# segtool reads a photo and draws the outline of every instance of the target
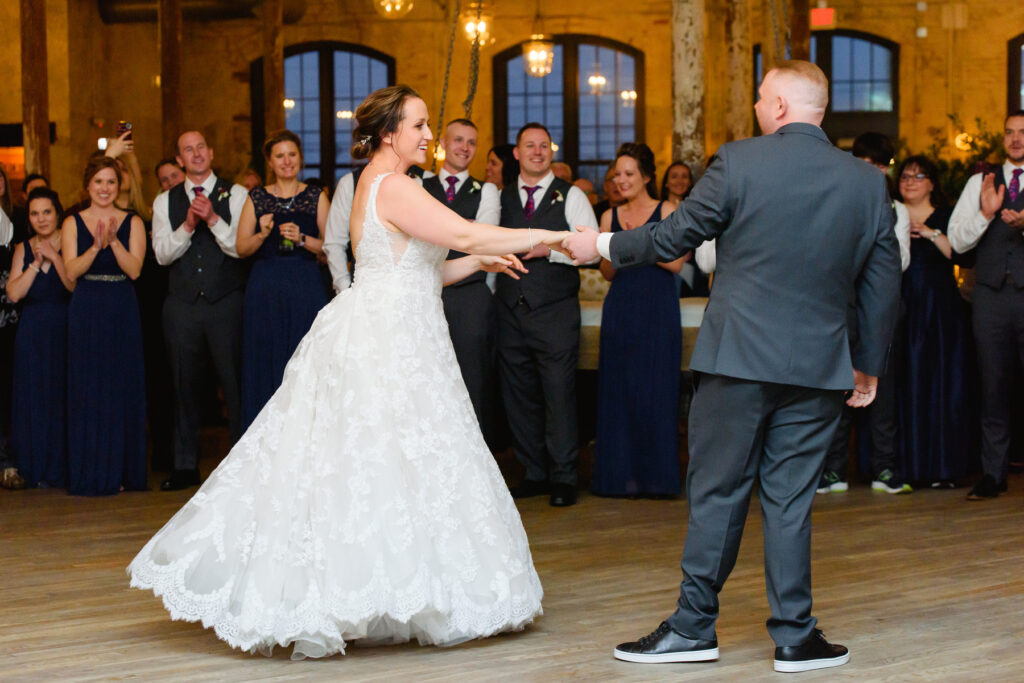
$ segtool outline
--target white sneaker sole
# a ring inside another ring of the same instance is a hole
[[[774,660],[774,669],[776,672],[789,673],[795,673],[844,665],[848,663],[851,655],[848,653],[840,657],[823,659],[800,661],[786,661]]]
[[[884,492],[893,495],[912,493],[912,488],[906,485],[904,485],[898,488],[892,488],[882,482],[874,481],[871,486],[871,489],[875,491]]]
[[[844,492],[848,491],[848,482],[837,482],[830,485],[831,492]]]
[[[693,651],[668,653],[653,655],[625,652],[616,648],[613,652],[614,657],[619,660],[637,663],[681,663],[711,661],[719,659],[719,648]]]

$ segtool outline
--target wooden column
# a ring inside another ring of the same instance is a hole
[[[182,16],[182,0],[159,0],[158,11],[158,30],[161,66],[162,142],[162,153],[167,154],[175,153],[177,139],[183,132],[182,47],[183,21]]]
[[[760,0],[762,15],[761,54],[763,70],[762,74],[766,73],[773,68],[778,59],[784,59],[780,52],[784,55],[785,43],[785,17],[781,16],[780,0]]]
[[[749,0],[730,0],[728,4],[725,23],[728,58],[729,89],[726,105],[726,140],[730,141],[750,137],[753,133],[753,86],[754,80],[750,31],[750,13]]]
[[[704,56],[705,0],[672,0],[672,16],[673,112],[673,160],[682,160],[694,168],[703,168],[705,161],[705,123]]]
[[[267,132],[278,130],[285,127],[284,92],[284,66],[282,25],[283,21],[282,9],[283,5],[282,0],[263,0],[263,42],[264,48],[263,63],[265,128]]]
[[[790,19],[791,55],[792,59],[810,60],[810,39],[811,35],[810,22],[810,0],[790,0]]]
[[[45,0],[21,0],[20,5],[22,106],[23,112],[23,141],[26,173],[41,173],[48,175],[50,162],[49,155],[50,142],[48,96],[48,75]]]

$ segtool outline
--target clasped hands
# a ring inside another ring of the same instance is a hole
[[[598,255],[596,244],[597,238],[599,233],[587,226],[576,226],[576,232],[555,231],[535,229],[531,232],[535,242],[534,247],[521,256],[523,261],[547,256],[550,251],[558,251],[573,260],[574,265],[579,265],[593,261]]]
[[[187,232],[193,232],[199,222],[205,222],[208,226],[213,224],[218,220],[218,216],[213,208],[212,202],[206,195],[198,195],[192,201],[188,210],[184,226]]]
[[[980,203],[982,212],[985,217],[991,220],[998,212],[1002,220],[1011,227],[1018,229],[1024,229],[1024,212],[1001,208],[1005,197],[1006,186],[1002,185],[996,190],[995,183],[995,177],[993,173],[988,173],[983,176],[982,182]]]

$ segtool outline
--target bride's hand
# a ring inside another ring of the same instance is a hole
[[[538,245],[542,244],[546,246],[551,250],[557,251],[572,259],[568,250],[563,246],[563,242],[567,234],[566,231],[534,230],[534,239]]]
[[[515,279],[520,279],[515,271],[526,273],[528,271],[518,257],[513,254],[508,254],[504,256],[496,256],[482,255],[478,257],[480,260],[480,269],[486,272],[499,273],[504,273]]]

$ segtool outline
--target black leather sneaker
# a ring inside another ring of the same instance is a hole
[[[711,640],[693,639],[672,629],[667,622],[663,622],[655,631],[637,641],[624,643],[615,648],[613,654],[616,659],[637,663],[663,663],[700,662],[717,660],[719,656],[717,639]]]
[[[820,629],[814,629],[811,635],[799,646],[775,647],[774,670],[778,672],[801,672],[824,668],[840,666],[848,663],[850,657],[848,649],[841,645],[829,643]]]

